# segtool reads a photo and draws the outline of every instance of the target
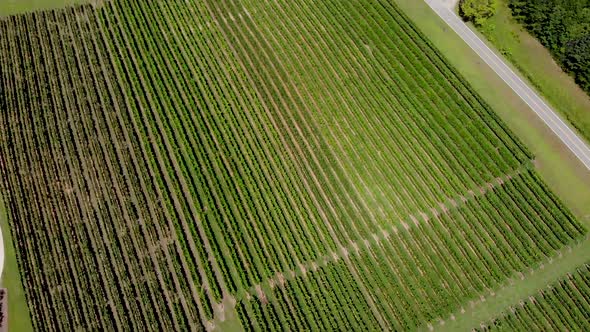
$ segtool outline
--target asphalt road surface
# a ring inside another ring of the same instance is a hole
[[[425,2],[486,62],[523,100],[544,122],[585,166],[590,172],[590,147],[558,116],[554,110],[550,107],[515,73],[453,12],[454,1],[450,0],[425,0]]]

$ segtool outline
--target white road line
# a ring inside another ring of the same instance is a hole
[[[590,148],[533,90],[515,73],[455,14],[448,4],[446,6],[439,0],[425,0],[438,16],[442,18],[494,71],[498,74],[543,121],[560,139],[577,158],[590,170]]]
[[[482,43],[483,46],[489,50],[480,56],[486,61],[486,63],[492,62],[496,65],[500,72],[496,72],[512,87],[516,84],[516,88],[512,88],[535,111],[540,108],[551,111],[547,105],[542,100],[538,100],[534,94],[519,77],[513,74],[501,61],[486,45]],[[459,33],[459,34],[464,33],[465,37],[469,39],[468,43],[480,44],[481,42],[470,29],[461,22],[457,22],[450,16],[450,20],[454,21],[453,29]],[[570,137],[567,132],[564,133],[560,124],[556,124],[553,118],[548,119],[551,123],[550,127],[556,126],[559,132],[558,135],[565,135],[568,144],[571,144],[577,148],[578,147],[575,142],[571,141]],[[495,58],[491,58],[489,53],[493,54]],[[560,118],[556,118],[564,125]],[[528,102],[531,102],[535,105],[532,105]],[[494,66],[490,65],[494,70]],[[521,95],[522,92],[525,96]]]
[[[535,104],[533,105],[528,105],[535,109],[541,107],[548,109],[549,107],[541,100],[535,99],[534,92],[531,91],[520,78],[512,73],[509,68],[504,65],[497,55],[490,50],[485,43],[481,42],[477,36],[461,21],[457,22],[452,16],[448,18],[454,22],[454,31],[460,30],[469,41],[485,48],[490,52],[485,52],[482,57],[486,63],[493,62],[498,67],[500,72],[498,73],[510,86],[515,85],[522,85],[516,88],[523,87],[523,92],[526,96],[521,96],[526,102],[531,101]],[[494,58],[489,58],[491,53]],[[550,119],[555,126],[554,120]],[[454,13],[450,12],[453,16]]]

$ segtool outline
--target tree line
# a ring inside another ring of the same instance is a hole
[[[550,50],[554,57],[562,66],[566,72],[570,73],[585,91],[590,94],[590,0],[509,0],[510,7],[515,18],[546,47]]]

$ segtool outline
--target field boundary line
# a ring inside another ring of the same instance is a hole
[[[382,229],[380,233],[373,233],[367,238],[352,241],[346,245],[340,246],[337,251],[325,254],[318,260],[299,263],[299,270],[280,271],[275,273],[273,277],[267,279],[258,284],[252,286],[247,289],[244,296],[236,297],[236,301],[242,300],[251,296],[255,296],[262,300],[267,297],[261,285],[269,285],[273,290],[275,286],[283,286],[287,281],[291,281],[298,276],[304,276],[315,271],[320,267],[325,266],[331,262],[337,262],[341,259],[346,260],[351,252],[360,253],[362,247],[368,248],[382,241],[387,241],[392,233],[397,234],[400,226],[406,231],[413,227],[417,227],[420,223],[429,221],[432,217],[428,216],[424,211],[420,211],[408,216],[406,220],[392,226],[387,229]],[[431,207],[430,211],[435,217],[446,214],[459,208],[464,205],[473,198],[484,196],[491,191],[502,186],[528,169],[528,164],[524,164],[518,168],[495,179],[495,181],[486,183],[480,186],[468,190],[465,194],[447,198],[444,202],[439,202],[438,205]],[[242,293],[239,289],[237,293]]]
[[[480,293],[480,300],[467,302],[470,307],[466,309],[463,307],[453,313],[448,317],[446,323],[440,316],[441,322],[439,327],[440,331],[452,331],[471,328],[483,323],[488,322],[501,315],[504,311],[544,289],[552,283],[566,275],[585,263],[590,261],[590,251],[586,250],[590,242],[590,233],[583,238],[562,247],[551,256],[539,262],[533,267],[515,274],[521,276],[516,280],[512,277],[507,278],[496,290],[488,294]],[[511,290],[514,288],[521,288],[523,284],[528,284],[527,288],[534,288],[520,297],[517,292]],[[551,267],[559,264],[566,265],[552,273]],[[490,307],[495,310],[494,314],[485,313]],[[539,285],[530,282],[536,278]],[[501,305],[497,308],[493,307],[494,302]]]
[[[320,160],[313,151],[313,146],[319,146],[318,139],[314,134],[306,138],[306,132],[314,132],[309,128],[310,124],[305,121],[298,122],[298,118],[303,117],[304,111],[309,111],[309,107],[296,86],[291,82],[281,77],[278,69],[285,67],[283,63],[264,50],[263,45],[270,44],[263,36],[262,40],[253,39],[251,43],[248,38],[243,38],[249,49],[261,48],[261,55],[256,55],[256,59],[269,62],[271,68],[262,67],[263,75],[268,75],[277,78],[277,82],[271,81],[273,91],[280,91],[285,88],[286,96],[279,98],[280,104],[289,112],[284,116],[278,113],[281,124],[285,125],[289,138],[293,140],[295,150],[298,155],[304,156],[306,151],[310,151],[311,161],[304,159],[302,165],[297,166],[310,171],[310,180],[317,186],[319,199],[323,199],[326,203],[326,211],[322,211],[322,220],[326,225],[329,235],[338,247],[338,251],[346,250],[334,230],[333,226],[324,214],[329,214],[337,218],[337,213],[333,201],[328,198],[330,194],[337,192],[329,182],[326,191],[320,184],[319,177],[329,178],[326,173],[334,174],[334,168],[322,169]],[[366,289],[365,284],[359,283],[362,293],[382,328],[387,328],[387,323],[375,306],[375,300]],[[363,271],[358,271],[352,263],[345,259],[350,270],[355,280],[359,281],[359,275]],[[252,28],[247,26],[246,32],[242,32],[241,35],[253,36],[258,30],[257,25]],[[335,203],[342,207],[341,197],[334,195]],[[335,226],[343,230],[344,227],[341,220],[338,219],[334,221],[342,223]],[[313,170],[316,166],[321,174],[316,176]],[[359,233],[354,224],[349,225],[357,233]],[[288,123],[294,125],[293,132],[289,127]],[[350,234],[345,232],[345,237],[350,238]],[[297,100],[301,101],[302,105],[297,105]],[[218,13],[220,8],[214,8]],[[276,64],[270,59],[277,60]],[[305,138],[300,141],[296,138]],[[293,110],[289,107],[293,104]],[[251,58],[247,55],[249,62]],[[315,197],[311,199],[318,200]]]
[[[590,148],[585,141],[580,138],[575,131],[571,129],[551,107],[547,105],[540,96],[512,70],[506,64],[503,60],[480,39],[452,10],[446,7],[437,0],[424,0],[440,18],[467,43],[470,48],[516,93],[577,158],[590,171]]]

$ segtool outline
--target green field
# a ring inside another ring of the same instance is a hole
[[[66,6],[70,6],[79,4],[90,3],[98,4],[103,2],[105,0],[4,0],[0,2],[0,18],[14,15],[22,14],[34,11],[38,11],[62,8]]]
[[[98,8],[89,5],[16,16],[0,20],[0,186],[8,208],[34,329],[67,330],[234,330],[414,330],[436,326],[473,301],[503,288],[505,284],[583,240],[587,230],[537,173],[535,157],[414,25],[399,6],[388,1],[171,1],[156,2],[113,0]]]
[[[512,91],[509,86],[482,61],[480,57],[431,10],[425,2],[410,0],[396,0],[400,7],[414,22],[418,28],[428,35],[433,44],[445,55],[451,65],[455,66],[471,85],[476,92],[481,96],[506,123],[509,128],[531,151],[535,157],[535,164],[538,171],[543,178],[580,220],[585,221],[590,227],[590,174],[587,169],[561,142],[517,94]],[[533,54],[540,53],[536,50]]]
[[[544,260],[537,267],[524,272],[520,277],[509,280],[503,287],[484,297],[485,301],[480,300],[472,303],[460,314],[455,315],[454,319],[446,321],[445,326],[440,328],[441,331],[466,331],[478,326],[487,324],[502,317],[510,308],[528,300],[531,296],[536,296],[540,291],[564,278],[568,273],[572,273],[590,261],[590,253],[587,249],[590,245],[590,238],[586,236],[584,240],[573,246],[569,246],[561,249],[558,254]]]
[[[578,269],[555,283],[548,286],[526,300],[521,302],[505,311],[501,317],[475,328],[482,331],[495,330],[503,330],[514,331],[530,329],[538,330],[571,331],[586,331],[590,329],[590,321],[588,317],[590,310],[590,270],[588,265],[584,265]]]
[[[400,7],[407,13],[420,29],[428,35],[435,46],[440,49],[450,62],[463,74],[473,87],[493,108],[509,127],[531,150],[535,156],[535,166],[541,176],[575,213],[586,226],[590,226],[590,173],[562,144],[559,140],[521,99],[449,28],[423,1],[397,0]],[[560,278],[567,272],[571,272],[590,259],[588,248],[589,242],[586,240],[562,257],[545,261],[543,270],[538,269],[532,274],[528,273],[525,279],[507,283],[504,287],[495,292],[494,296],[487,296],[485,302],[479,302],[475,307],[455,316],[455,320],[446,320],[443,330],[451,331],[466,330],[499,316],[504,309],[526,299],[548,284]],[[530,57],[530,61],[541,61],[550,57],[546,51],[531,49],[530,53],[540,55],[536,57]],[[514,35],[506,34],[503,40],[510,40]],[[570,86],[574,84],[568,76]],[[561,80],[563,90],[566,84]]]

